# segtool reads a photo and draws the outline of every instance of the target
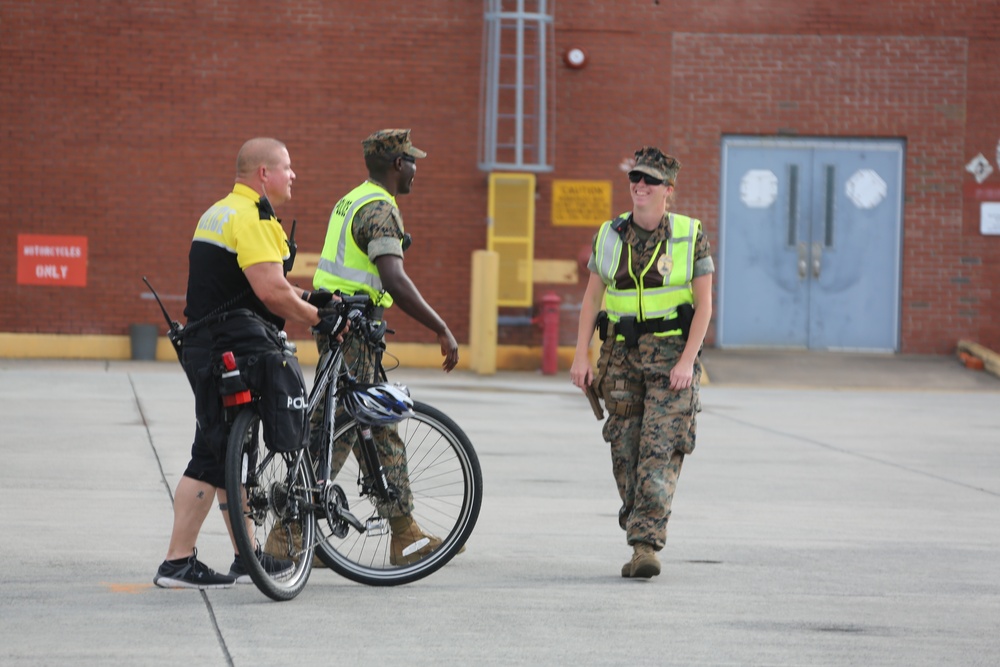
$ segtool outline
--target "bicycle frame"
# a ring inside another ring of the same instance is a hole
[[[307,402],[307,418],[310,422],[321,401],[324,401],[324,417],[321,427],[319,448],[309,453],[310,457],[316,457],[314,470],[318,491],[322,492],[332,483],[334,444],[333,436],[336,429],[336,413],[338,392],[347,384],[354,382],[354,376],[346,364],[342,347],[338,345],[331,345],[330,349],[323,353],[318,364],[316,377]],[[360,451],[368,474],[366,479],[361,480],[363,489],[380,501],[388,503],[399,501],[400,493],[388,480],[377,450],[370,426],[359,424],[356,428]],[[354,326],[364,328],[369,322],[356,307],[371,305],[367,297],[344,297],[350,309],[347,314]],[[381,351],[370,337],[371,331],[364,333],[358,330],[354,335],[362,336],[365,343],[373,354],[373,363],[378,378],[384,380],[386,376],[382,363]],[[362,522],[345,508],[338,506],[337,511],[340,517],[362,533],[374,528],[373,520]],[[379,521],[379,532],[386,530]],[[313,442],[310,436],[310,446],[305,450],[311,450]]]
[[[366,296],[345,296],[339,304],[351,325],[349,343],[334,343],[321,355],[305,407],[309,426],[308,442],[292,451],[264,450],[257,395],[251,389],[249,403],[224,403],[225,418],[231,425],[226,454],[226,486],[231,498],[243,497],[244,502],[231,502],[228,511],[240,552],[263,548],[264,553],[296,564],[288,578],[273,577],[256,561],[250,560],[249,574],[259,589],[274,600],[288,600],[304,588],[316,558],[343,576],[365,585],[388,586],[413,582],[436,571],[462,550],[477,520],[482,500],[482,473],[474,449],[466,434],[444,412],[409,398],[397,421],[389,414],[374,416],[358,392],[387,380],[383,363],[385,321],[372,319],[371,302]],[[224,371],[231,374],[225,394],[245,391],[229,363]]]

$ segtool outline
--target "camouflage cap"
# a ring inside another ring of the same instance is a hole
[[[635,152],[635,164],[629,172],[640,172],[665,181],[669,185],[674,185],[681,166],[680,162],[674,157],[664,153],[654,147],[643,147]]]
[[[392,158],[404,154],[417,158],[426,158],[426,153],[412,145],[409,137],[411,129],[384,129],[374,132],[362,141],[365,157],[375,155],[387,158]]]

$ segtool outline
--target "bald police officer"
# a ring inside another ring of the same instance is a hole
[[[299,293],[285,278],[285,263],[291,260],[291,245],[272,208],[290,200],[295,176],[286,144],[272,138],[260,137],[245,141],[237,156],[235,184],[230,194],[205,211],[197,226],[190,247],[185,332],[182,365],[197,396],[213,395],[219,411],[199,414],[190,460],[174,493],[174,522],[166,556],[153,579],[159,587],[205,589],[230,587],[235,583],[252,583],[244,559],[256,557],[273,577],[291,570],[294,564],[279,554],[236,554],[228,575],[216,572],[197,559],[196,540],[216,496],[227,524],[224,459],[227,430],[222,421],[220,396],[204,370],[210,368],[216,356],[214,334],[224,334],[238,355],[243,346],[262,355],[261,349],[284,355],[280,330],[287,319],[333,332],[337,326],[316,305],[300,300]],[[305,394],[305,386],[295,361],[295,388],[289,396]]]

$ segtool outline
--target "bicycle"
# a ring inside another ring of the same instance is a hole
[[[262,593],[275,600],[290,600],[302,591],[312,571],[314,555],[329,568],[352,581],[375,586],[401,585],[424,578],[446,565],[463,547],[476,525],[482,502],[482,475],[478,457],[465,432],[444,413],[426,404],[411,400],[405,387],[389,384],[382,360],[386,323],[372,319],[373,306],[367,296],[344,296],[339,306],[350,323],[349,334],[362,344],[366,361],[374,365],[379,383],[359,384],[344,358],[345,341],[321,355],[306,409],[310,425],[309,445],[289,453],[272,451],[263,441],[256,398],[246,389],[223,396],[231,426],[225,464],[230,523],[240,553],[253,554],[270,540],[283,551],[276,556],[294,561],[293,571],[279,576],[269,576],[256,557],[244,559],[251,578]],[[389,473],[376,445],[377,437],[388,437],[394,431],[404,443],[410,493],[415,504],[411,514],[419,524],[440,536],[440,544],[428,550],[428,539],[418,541],[400,558],[392,553],[387,507],[402,507],[404,494],[400,478]],[[232,354],[223,356],[227,374],[240,373]],[[319,406],[323,407],[323,420],[314,419]]]

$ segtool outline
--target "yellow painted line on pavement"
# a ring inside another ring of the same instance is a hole
[[[154,584],[120,583],[103,582],[101,583],[114,593],[135,594],[142,593],[149,589],[153,588]]]

